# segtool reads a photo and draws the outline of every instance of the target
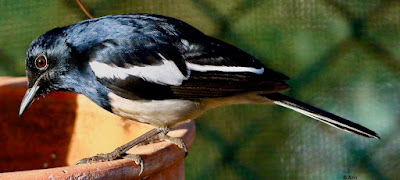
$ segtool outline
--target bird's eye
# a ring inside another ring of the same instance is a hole
[[[44,70],[43,69],[47,68],[48,64],[47,63],[47,58],[43,55],[39,56],[35,61],[35,63],[36,67],[40,70]]]

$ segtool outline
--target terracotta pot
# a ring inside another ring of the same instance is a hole
[[[140,177],[138,175],[140,167],[130,160],[118,160],[114,161],[80,165],[73,165],[77,160],[100,153],[106,153],[152,129],[151,126],[124,119],[110,113],[99,107],[82,95],[68,92],[59,92],[50,94],[35,101],[22,117],[18,117],[19,106],[26,89],[26,78],[18,78],[0,77],[0,141],[2,145],[0,153],[0,173],[0,179],[65,179],[69,178],[98,179],[132,179],[136,178],[165,179],[184,179],[184,151],[169,143],[161,142],[133,148],[128,152],[141,155],[144,162],[144,170]],[[182,138],[190,148],[194,139],[195,129],[193,121],[187,121],[177,126],[169,135]]]

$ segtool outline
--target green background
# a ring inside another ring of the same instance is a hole
[[[152,13],[170,16],[183,20],[209,35],[226,41],[250,53],[270,67],[291,77],[289,83],[292,88],[286,94],[359,123],[375,131],[381,136],[382,140],[368,139],[341,131],[284,108],[273,106],[242,105],[221,107],[210,111],[196,120],[197,130],[195,141],[185,162],[186,179],[343,179],[343,176],[355,176],[359,179],[398,179],[400,172],[400,135],[399,130],[400,100],[398,90],[400,86],[400,1],[356,0],[207,0],[84,0],[85,7],[96,17],[113,14],[132,13]],[[74,0],[56,0],[52,1],[40,0],[0,0],[0,76],[24,76],[24,61],[25,53],[31,41],[38,36],[53,28],[78,22],[87,18]]]

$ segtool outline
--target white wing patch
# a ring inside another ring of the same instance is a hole
[[[157,65],[139,66],[132,66],[125,68],[116,66],[112,64],[108,64],[95,61],[90,62],[89,64],[92,70],[97,77],[100,78],[118,79],[125,80],[128,76],[133,76],[141,78],[146,81],[164,85],[172,85],[177,86],[181,85],[184,80],[188,80],[190,75],[191,70],[195,71],[204,72],[210,71],[233,72],[248,72],[258,74],[264,74],[264,68],[257,69],[252,67],[221,66],[209,65],[200,65],[186,62],[187,70],[187,76],[183,75],[180,70],[174,62],[166,59],[165,57],[160,54],[158,54],[162,59],[162,64]]]
[[[184,76],[176,65],[173,61],[166,60],[163,56],[159,55],[164,58],[162,59],[163,64],[157,65],[152,65],[140,67],[141,66],[133,66],[126,68],[118,67],[114,65],[111,65],[95,61],[90,62],[89,64],[92,70],[97,77],[101,78],[120,79],[123,80],[130,76],[135,76],[143,79],[147,81],[159,84],[166,85],[173,85],[177,86],[182,84],[182,81],[189,79],[189,72],[187,76]]]
[[[205,65],[200,65],[187,62],[186,61],[186,65],[188,69],[195,71],[203,72],[212,71],[231,72],[249,72],[257,74],[263,74],[264,72],[264,68],[257,69],[252,67],[245,67],[227,66],[223,66]]]

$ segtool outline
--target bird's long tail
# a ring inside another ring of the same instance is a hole
[[[375,138],[380,139],[377,133],[367,128],[343,118],[310,105],[306,104],[288,96],[278,93],[272,93],[268,94],[262,94],[261,96],[265,97],[274,102],[273,103],[293,110],[310,117],[332,126],[346,131],[370,138]]]

